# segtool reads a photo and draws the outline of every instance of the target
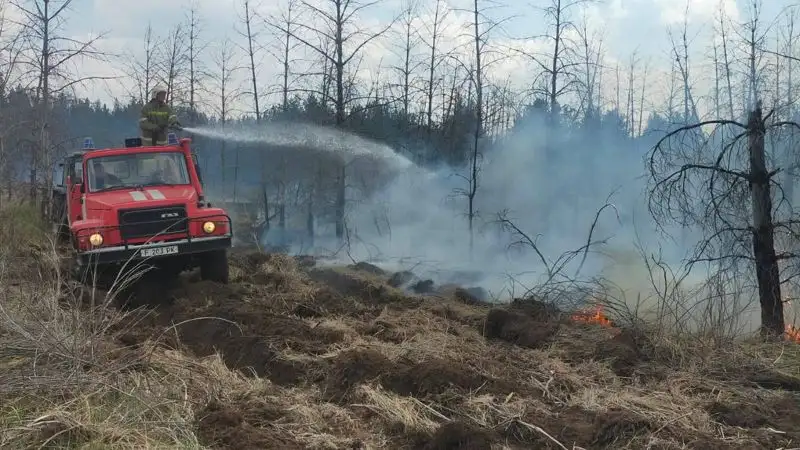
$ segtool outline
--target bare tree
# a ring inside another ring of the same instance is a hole
[[[333,81],[335,88],[335,95],[333,99],[335,114],[335,123],[337,127],[343,127],[347,118],[347,107],[359,98],[354,96],[346,97],[345,93],[346,73],[350,65],[360,54],[364,47],[387,31],[393,25],[394,21],[374,33],[352,26],[357,20],[357,14],[366,8],[375,5],[378,1],[363,3],[353,0],[325,0],[320,7],[305,1],[301,2],[322,24],[318,27],[300,23],[297,28],[313,33],[319,37],[322,42],[332,41],[334,48],[333,52],[321,45],[313,44],[311,40],[291,30],[284,30],[332,65],[334,72]],[[345,232],[346,180],[346,164],[342,163],[339,169],[335,218],[336,238],[344,242]],[[347,51],[346,46],[352,49]]]
[[[480,143],[483,132],[484,109],[483,104],[483,89],[484,78],[482,62],[483,51],[486,44],[486,34],[481,32],[481,20],[478,0],[474,0],[473,18],[474,22],[475,68],[473,81],[475,88],[477,98],[475,104],[476,112],[475,127],[472,154],[470,159],[471,171],[468,196],[468,213],[470,240],[470,255],[473,257],[474,239],[475,197],[477,193],[478,183],[478,159],[480,155]]]
[[[198,93],[202,88],[204,70],[201,56],[207,47],[207,43],[201,42],[199,36],[201,32],[201,19],[199,15],[197,3],[193,3],[190,7],[186,23],[188,30],[186,56],[189,67],[189,77],[188,81],[189,97],[189,125],[195,125],[197,120],[197,113]]]
[[[635,106],[635,88],[634,79],[638,64],[637,51],[634,51],[631,56],[629,66],[627,95],[626,106],[626,117],[625,119],[627,127],[627,131],[631,136],[635,135],[636,131]]]
[[[745,125],[732,120],[712,120],[685,126],[668,134],[657,143],[650,156],[650,210],[659,223],[674,222],[684,226],[693,226],[705,232],[697,246],[689,265],[705,262],[716,265],[719,272],[743,273],[753,266],[761,310],[761,334],[766,337],[781,336],[784,331],[784,318],[779,261],[798,257],[791,252],[776,252],[776,234],[780,232],[797,236],[796,219],[783,221],[775,220],[774,203],[771,188],[778,170],[768,168],[764,142],[767,131],[786,126],[800,127],[797,123],[783,122],[769,123],[771,113],[764,116],[759,98]],[[717,130],[724,127],[734,128],[733,138],[726,141],[719,151],[707,152],[708,143],[718,138]],[[706,137],[700,130],[704,127],[716,127],[711,135]]]
[[[22,53],[24,49],[23,45],[22,34],[10,30],[12,22],[5,17],[8,11],[7,4],[3,3],[0,7],[0,92],[3,100],[0,104],[0,177],[4,178],[8,187],[7,195],[11,196],[11,185],[15,177],[12,173],[13,164],[9,164],[13,159],[23,157],[13,143],[14,136],[19,136],[20,127],[30,125],[30,119],[11,102],[6,100],[10,90],[18,81],[19,69]],[[2,205],[2,190],[0,187],[0,205]]]
[[[410,112],[410,105],[412,102],[414,75],[421,62],[415,61],[415,55],[414,51],[420,42],[420,38],[417,32],[414,28],[414,24],[419,14],[419,0],[405,0],[402,15],[400,21],[401,28],[400,32],[401,36],[399,47],[399,54],[401,61],[400,65],[392,67],[398,72],[400,80],[399,85],[401,92],[399,96],[404,117],[408,120]]]
[[[260,66],[260,58],[257,63],[257,58],[260,54],[262,49],[258,42],[258,37],[260,30],[256,28],[256,17],[250,0],[244,0],[242,4],[244,14],[240,19],[246,30],[240,33],[245,40],[244,47],[248,59],[249,79],[251,86],[250,94],[252,98],[256,124],[260,126],[263,116],[260,103],[260,92],[258,84],[258,73]],[[259,155],[261,170],[261,188],[263,208],[265,220],[262,232],[270,229],[270,207],[267,189],[267,180],[266,155],[262,151]]]
[[[21,24],[27,51],[23,53],[28,72],[36,80],[35,99],[38,105],[38,149],[32,153],[31,186],[31,199],[37,200],[37,172],[40,167],[49,168],[54,148],[49,126],[52,120],[51,101],[53,96],[79,85],[84,85],[90,81],[107,80],[113,78],[93,75],[75,76],[84,71],[78,70],[79,65],[89,60],[105,60],[107,55],[96,48],[97,44],[106,34],[102,33],[87,40],[79,40],[67,36],[63,28],[72,0],[20,0],[13,3],[23,16]],[[45,170],[45,185],[50,185],[52,175],[49,170]],[[42,202],[44,215],[49,217],[48,202]]]
[[[724,73],[726,88],[728,105],[728,114],[732,120],[735,116],[735,112],[733,98],[733,91],[732,74],[728,39],[727,22],[724,9],[721,1],[720,5],[717,24],[718,28],[716,31],[719,35],[721,43],[722,49],[721,59],[722,69]]]
[[[298,77],[293,72],[293,66],[296,61],[295,55],[297,47],[304,45],[292,37],[297,28],[297,23],[301,20],[299,8],[300,4],[299,0],[288,0],[285,8],[281,10],[280,15],[271,17],[266,20],[269,25],[280,33],[278,49],[272,53],[282,68],[282,82],[280,87],[281,99],[281,109],[285,114],[289,109],[289,96]],[[283,235],[286,228],[286,189],[287,185],[286,164],[284,153],[280,152],[278,159],[277,179],[278,185],[277,216],[279,229]]]
[[[526,56],[542,69],[547,81],[544,93],[548,101],[551,125],[557,125],[560,115],[559,98],[566,93],[571,91],[578,82],[574,68],[580,63],[575,60],[577,45],[569,39],[569,32],[577,30],[577,28],[571,19],[572,10],[593,0],[551,0],[549,5],[541,9],[551,29],[545,36],[526,37],[525,40],[542,37],[551,43],[550,51],[546,54],[531,53],[521,49],[516,50]]]
[[[232,115],[232,106],[242,95],[242,87],[236,84],[236,77],[239,71],[244,69],[237,59],[234,44],[227,38],[218,44],[212,57],[215,65],[213,80],[219,95],[214,111],[219,119],[223,131]],[[220,154],[222,193],[226,193],[227,183],[226,185],[227,165],[226,157],[227,147],[224,139],[220,144]],[[235,187],[238,180],[234,178],[233,182]]]
[[[794,43],[798,36],[796,25],[797,12],[796,8],[791,8],[785,14],[785,26],[782,33],[784,48],[779,51],[783,53],[774,55],[785,60],[784,66],[786,74],[785,87],[785,113],[789,120],[793,120],[796,111],[794,78],[795,48]],[[790,210],[794,207],[794,187],[799,161],[795,151],[797,138],[793,129],[786,138],[786,148],[791,149],[784,154],[786,169],[784,173],[783,184],[784,194],[788,202],[788,206]],[[784,55],[789,56],[784,59]]]
[[[583,88],[580,97],[580,108],[583,112],[584,118],[596,115],[600,106],[600,89],[598,77],[602,69],[601,64],[603,53],[602,49],[603,41],[602,35],[598,32],[589,31],[588,18],[585,14],[582,20],[581,26],[576,30],[579,37],[581,65],[582,67],[582,82]]]
[[[300,4],[300,0],[288,0],[285,8],[281,10],[279,14],[264,19],[268,25],[273,28],[279,33],[276,48],[267,48],[282,68],[282,73],[280,89],[281,99],[281,108],[284,112],[288,110],[290,93],[293,93],[293,85],[296,80],[300,78],[304,74],[297,74],[293,72],[293,64],[299,61],[294,56],[296,49],[303,44],[292,37],[292,33],[296,32],[298,22],[302,19],[299,8]]]
[[[170,106],[174,106],[176,100],[183,102],[186,100],[184,96],[184,78],[189,60],[188,45],[187,38],[188,36],[183,24],[177,24],[170,31],[162,48],[160,77],[167,90],[168,100]]]
[[[486,15],[486,10],[490,8],[487,4],[497,7],[496,3],[486,2],[482,5],[478,0],[473,0],[471,10],[469,10],[472,20],[470,25],[472,29],[471,38],[473,47],[470,67],[466,67],[463,62],[459,62],[467,71],[470,83],[470,98],[475,91],[475,101],[470,103],[474,109],[475,119],[470,160],[469,176],[467,177],[468,187],[466,191],[461,193],[467,198],[468,206],[467,216],[470,238],[470,253],[471,257],[474,247],[474,225],[477,214],[475,202],[479,184],[479,168],[482,155],[483,138],[485,133],[485,116],[484,93],[486,72],[489,66],[503,59],[505,55],[491,59],[492,53],[496,55],[497,51],[488,49],[489,38],[492,32],[504,22],[510,19],[510,16],[495,22]]]
[[[256,60],[260,55],[261,48],[257,41],[259,32],[255,26],[255,14],[250,0],[244,0],[242,4],[244,14],[241,18],[242,23],[245,27],[245,31],[240,33],[245,40],[244,49],[247,55],[249,64],[249,77],[251,85],[251,90],[249,93],[252,98],[256,123],[260,123],[262,116],[262,112],[260,106],[260,91],[258,87],[258,72],[260,68],[259,61]]]
[[[761,6],[762,2],[759,0],[750,0],[749,4],[750,14],[749,20],[743,25],[742,30],[737,31],[742,41],[747,47],[746,69],[745,73],[747,100],[747,109],[752,110],[756,102],[762,98],[762,93],[766,92],[767,88],[766,68],[763,62],[766,52],[762,51],[766,46],[768,29],[762,29],[761,21]]]
[[[649,68],[649,61],[646,61],[645,64],[642,79],[640,95],[639,108],[638,124],[637,131],[635,134],[637,136],[642,136],[644,129],[644,115],[645,103],[647,84],[647,79]]]
[[[131,97],[135,98],[139,103],[144,104],[149,100],[150,91],[155,84],[157,77],[157,58],[159,42],[153,34],[152,26],[148,22],[143,38],[142,54],[135,54],[128,50],[125,55],[124,61],[135,87],[130,93]]]
[[[433,123],[433,109],[435,92],[437,85],[436,73],[439,66],[444,59],[439,57],[439,39],[442,32],[443,23],[446,19],[449,12],[446,2],[443,0],[435,0],[435,4],[433,18],[431,24],[425,24],[427,28],[426,35],[421,38],[429,50],[429,56],[427,69],[428,73],[428,77],[426,85],[426,126],[429,133],[432,131]]]
[[[693,96],[691,88],[690,65],[689,67],[690,41],[688,35],[688,14],[689,3],[687,0],[683,26],[680,36],[680,41],[676,42],[675,38],[671,29],[668,32],[672,47],[672,53],[676,64],[680,74],[683,88],[683,111],[682,124],[692,123],[698,117],[696,105]]]

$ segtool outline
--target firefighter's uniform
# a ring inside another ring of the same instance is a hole
[[[139,122],[142,138],[142,145],[146,146],[151,145],[167,145],[167,131],[168,127],[178,125],[177,118],[170,107],[165,101],[158,99],[158,94],[162,92],[166,94],[166,89],[158,87],[152,90],[151,100],[142,108]]]

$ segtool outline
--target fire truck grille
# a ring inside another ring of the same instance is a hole
[[[123,210],[119,211],[119,218],[120,230],[122,239],[130,239],[155,236],[159,235],[177,233],[183,233],[187,231],[186,210],[185,206],[168,207],[143,209]]]

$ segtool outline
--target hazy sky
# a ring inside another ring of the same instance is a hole
[[[643,61],[649,59],[652,74],[658,69],[667,70],[669,62],[668,26],[681,27],[686,6],[686,0],[606,0],[590,5],[588,12],[590,25],[605,30],[606,64],[627,63],[633,51],[637,50]],[[116,53],[141,50],[143,32],[149,21],[158,33],[165,34],[185,17],[186,11],[192,0],[127,0],[74,0],[64,33],[83,40],[92,33],[109,32],[108,37],[101,44],[103,50]],[[709,68],[699,64],[702,57],[709,54],[711,23],[720,3],[724,5],[732,19],[739,22],[747,20],[750,0],[688,0],[689,17],[693,42],[694,60],[698,65],[694,73],[700,85],[708,82]],[[491,15],[495,18],[514,16],[491,40],[502,45],[524,45],[531,49],[535,44],[525,44],[514,39],[543,33],[547,26],[540,12],[534,7],[548,5],[551,0],[499,0],[495,3],[479,0],[488,5],[504,5],[492,9]],[[203,39],[211,42],[206,52],[214,52],[225,37],[242,42],[237,30],[242,28],[237,19],[242,13],[242,0],[194,0],[201,14]],[[365,69],[390,66],[394,57],[392,51],[398,39],[383,39],[367,48],[362,65],[362,74],[366,79],[375,76]],[[404,0],[384,0],[378,5],[362,10],[360,26],[376,29],[386,23],[401,10]],[[493,76],[501,78],[509,74],[517,85],[528,83],[535,74],[530,63],[520,57],[494,66],[491,71]],[[108,101],[112,95],[122,95],[124,91],[120,83],[94,85],[84,92],[90,97]],[[470,19],[468,13],[456,11],[451,16],[447,33],[451,42],[464,34],[463,24]],[[91,62],[81,68],[88,74],[119,75],[125,73],[120,63],[102,65]],[[773,22],[782,9],[792,4],[787,0],[763,0],[764,22]],[[277,82],[277,65],[272,57],[265,54],[261,77],[265,85]],[[251,2],[262,15],[281,10],[287,0],[263,0]],[[647,84],[654,84],[652,92],[664,85],[664,76],[653,75]],[[434,4],[422,1],[421,20],[426,20]],[[449,0],[450,5],[457,8],[469,8],[471,0]],[[270,37],[265,31],[261,40],[269,45]],[[577,22],[580,18],[580,12],[576,8],[572,15]],[[312,0],[319,5],[329,0]],[[384,70],[383,78],[391,76]]]

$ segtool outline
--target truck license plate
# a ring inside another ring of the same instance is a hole
[[[159,247],[155,248],[143,249],[140,252],[141,257],[148,257],[169,255],[178,253],[178,245],[173,245],[175,246]]]

